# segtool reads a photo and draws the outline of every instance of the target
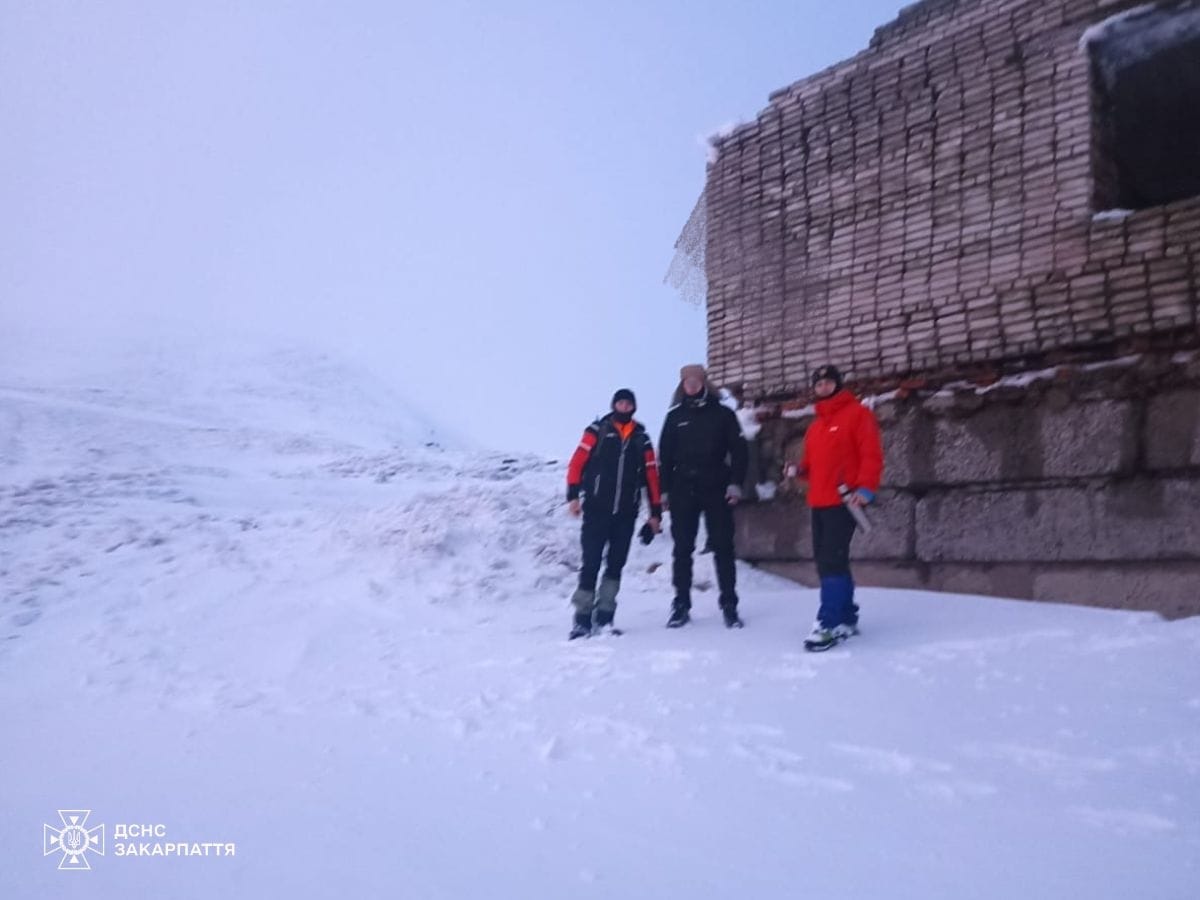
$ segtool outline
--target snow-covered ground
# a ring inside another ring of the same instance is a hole
[[[974,897],[1196,898],[1200,887],[1200,619],[1167,623],[1152,615],[901,591],[861,589],[864,635],[824,656],[801,652],[816,594],[747,568],[740,573],[746,630],[724,630],[709,581],[697,592],[695,624],[677,632],[662,628],[669,601],[669,539],[634,548],[617,617],[625,636],[567,643],[578,525],[563,513],[560,464],[434,445],[433,427],[354,369],[295,352],[220,359],[175,352],[86,373],[8,356],[0,375],[0,898],[413,897],[611,898]],[[106,829],[106,855],[88,854],[89,872],[58,871],[59,852],[43,856],[44,822],[61,828],[57,811],[85,809]],[[164,825],[164,841],[237,843],[235,857],[117,857],[116,825]]]

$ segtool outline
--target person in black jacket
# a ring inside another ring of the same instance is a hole
[[[583,516],[581,537],[583,560],[578,586],[572,598],[575,612],[570,639],[588,636],[594,631],[612,631],[621,573],[629,552],[643,487],[648,494],[651,516],[647,524],[654,533],[661,531],[661,504],[658,467],[652,443],[643,426],[632,418],[637,406],[633,392],[623,388],[614,394],[610,413],[588,426],[569,464],[567,498],[571,515]],[[597,590],[597,580],[602,562],[606,562],[604,575]]]
[[[690,620],[693,555],[701,515],[703,515],[713,551],[719,589],[719,602],[727,628],[743,627],[737,608],[733,507],[739,502],[747,464],[747,448],[736,414],[708,393],[706,372],[700,365],[688,365],[681,370],[681,383],[677,392],[678,402],[667,413],[660,441],[660,467],[663,508],[671,513],[671,535],[674,542],[673,565],[674,597],[668,627],[682,627]]]

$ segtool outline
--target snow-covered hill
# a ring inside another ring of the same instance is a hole
[[[634,548],[618,613],[625,637],[566,643],[578,526],[563,514],[560,465],[448,446],[425,419],[353,367],[305,354],[214,354],[176,349],[97,368],[10,357],[0,369],[0,877],[3,898],[90,897],[749,897],[1195,897],[1200,881],[1200,621],[968,597],[863,589],[864,635],[815,658],[800,651],[816,595],[747,568],[741,572],[745,631],[724,630],[709,583],[697,592],[696,623],[678,632],[662,628],[669,601],[669,539]],[[42,856],[43,822],[59,826],[57,810],[84,810],[107,827],[105,855],[90,854],[90,872],[59,872],[60,852]],[[166,842],[236,842],[235,857],[117,857],[116,825],[163,824]]]

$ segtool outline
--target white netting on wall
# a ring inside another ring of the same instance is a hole
[[[675,244],[675,253],[663,282],[678,291],[684,301],[695,306],[702,305],[706,299],[707,287],[705,260],[707,221],[706,193],[702,192],[695,205]]]

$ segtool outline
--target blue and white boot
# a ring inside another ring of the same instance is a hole
[[[810,635],[804,641],[804,649],[811,652],[821,652],[829,649],[853,636],[858,634],[857,626],[843,624],[830,628],[826,628],[818,621],[814,625]]]
[[[825,628],[818,620],[809,635],[804,641],[804,650],[811,652],[820,652],[830,649],[838,643],[839,639],[835,634],[835,630]]]

